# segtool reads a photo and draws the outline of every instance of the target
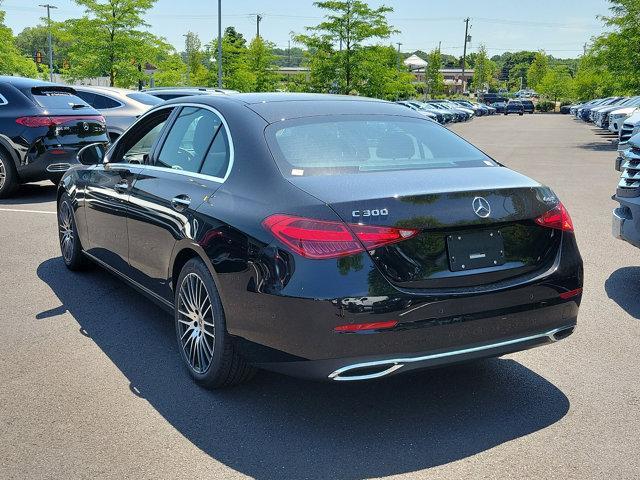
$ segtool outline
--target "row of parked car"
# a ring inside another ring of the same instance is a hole
[[[68,86],[19,77],[0,76],[0,198],[7,197],[22,183],[47,180],[57,183],[65,172],[75,163],[78,150],[85,145],[98,142],[111,143],[120,136],[143,114],[153,106],[168,100],[186,96],[234,93],[230,90],[206,88],[158,88],[139,91],[108,87],[90,86]]]
[[[618,202],[619,206],[612,211],[612,233],[614,237],[625,241],[640,248],[640,134],[640,95],[631,97],[611,97],[596,99],[576,105],[571,105],[568,109],[569,113],[577,119],[587,122],[591,122],[600,127],[618,135],[618,155],[615,162],[615,169],[621,172],[615,195],[611,198]]]

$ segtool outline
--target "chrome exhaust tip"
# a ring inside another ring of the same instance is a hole
[[[548,337],[552,342],[556,342],[561,340],[567,337],[573,333],[575,329],[575,326],[568,327],[564,327],[556,329],[548,333]]]
[[[52,164],[51,164],[46,167],[46,171],[51,172],[64,172],[68,170],[71,166],[69,163],[54,163]]]
[[[356,364],[340,368],[329,375],[329,379],[337,381],[355,381],[379,378],[391,374],[404,366],[404,364],[398,363],[391,361],[387,362],[383,361],[381,362],[372,362]]]

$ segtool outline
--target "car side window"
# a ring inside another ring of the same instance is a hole
[[[172,109],[167,108],[153,114],[141,121],[141,123],[126,133],[123,137],[119,139],[114,152],[108,163],[127,163],[144,164],[148,162],[149,156],[154,145],[160,135],[165,124],[171,113]]]
[[[230,152],[227,135],[225,127],[221,125],[205,158],[200,173],[223,179],[227,171],[230,159]]]
[[[91,105],[95,108],[100,110],[116,108],[122,105],[121,103],[113,99],[103,95],[96,94],[93,102]]]
[[[195,107],[185,107],[180,112],[166,137],[157,159],[157,166],[192,172],[199,172],[205,158],[222,123],[219,117],[209,110]]]

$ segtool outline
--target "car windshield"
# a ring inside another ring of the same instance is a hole
[[[159,98],[149,94],[141,92],[136,92],[127,94],[127,98],[128,97],[136,101],[146,105],[156,105],[164,102]]]
[[[266,129],[267,141],[284,176],[302,176],[333,175],[382,171],[464,167],[488,167],[497,165],[489,157],[448,130],[428,120],[393,116],[326,116],[292,120],[273,124]]]

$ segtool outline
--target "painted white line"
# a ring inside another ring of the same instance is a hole
[[[0,208],[0,211],[13,212],[31,213],[48,214],[54,214],[54,215],[58,212],[52,211],[33,210],[21,209],[16,209]]]

